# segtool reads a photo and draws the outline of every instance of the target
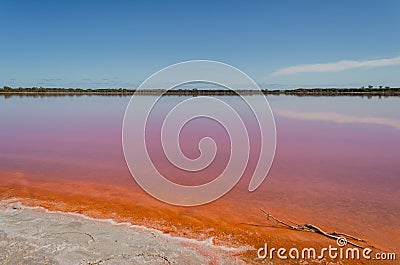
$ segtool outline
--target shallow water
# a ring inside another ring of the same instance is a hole
[[[275,115],[277,130],[277,148],[274,163],[266,180],[255,192],[249,193],[247,189],[250,178],[256,164],[260,137],[255,131],[254,121],[243,107],[243,115],[248,121],[250,131],[251,157],[243,178],[233,190],[219,200],[203,206],[190,208],[169,206],[150,197],[139,187],[131,176],[124,160],[121,141],[122,120],[129,97],[81,96],[77,97],[20,97],[0,98],[0,198],[21,197],[30,199],[30,204],[36,204],[57,210],[75,211],[91,215],[131,221],[178,234],[193,233],[199,237],[220,236],[222,240],[260,245],[267,239],[279,241],[279,236],[270,238],[272,232],[258,208],[262,207],[276,216],[300,223],[311,223],[332,231],[337,230],[364,238],[378,246],[388,249],[398,249],[400,245],[398,222],[400,215],[400,98],[314,97],[267,96]],[[182,131],[182,149],[187,156],[194,158],[200,154],[196,144],[204,136],[213,137],[219,148],[214,163],[206,169],[191,175],[170,165],[163,155],[158,134],[162,118],[168,109],[186,97],[167,96],[163,98],[155,110],[150,135],[149,154],[159,170],[169,179],[181,184],[194,185],[205,183],[215,178],[223,169],[228,159],[229,149],[227,134],[220,125],[207,119],[194,121]],[[222,99],[240,108],[239,98],[226,96]],[[294,237],[293,243],[303,239]],[[286,232],[279,231],[284,237]]]

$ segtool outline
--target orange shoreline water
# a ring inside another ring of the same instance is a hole
[[[101,219],[112,219],[118,222],[130,222],[134,224],[156,229],[172,235],[203,240],[213,237],[215,244],[233,247],[250,246],[256,249],[262,247],[266,242],[270,246],[284,247],[288,249],[292,247],[303,248],[310,247],[321,248],[330,245],[337,246],[334,241],[317,234],[297,232],[280,227],[275,227],[273,223],[267,221],[255,205],[246,209],[234,200],[224,197],[219,201],[203,206],[188,208],[167,205],[154,199],[133,185],[129,188],[116,185],[86,182],[82,181],[61,181],[47,180],[33,181],[26,178],[20,173],[0,174],[0,200],[9,199],[18,197],[22,203],[28,206],[40,206],[53,211],[74,212]],[[240,254],[243,260],[249,263],[258,263],[256,250],[251,250]],[[264,207],[280,218],[290,216],[284,209],[271,209],[267,203]],[[370,241],[375,246],[386,250],[390,250],[380,245]],[[244,216],[235,214],[236,211],[246,212]],[[360,264],[348,260],[345,264]],[[357,232],[354,236],[361,236]],[[386,264],[384,261],[379,264]],[[301,216],[296,216],[299,220]],[[396,264],[388,262],[387,264]]]

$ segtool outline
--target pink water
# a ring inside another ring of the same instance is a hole
[[[80,212],[95,216],[126,220],[158,228],[172,233],[202,237],[215,236],[222,241],[230,240],[232,244],[249,244],[257,247],[267,240],[292,244],[303,244],[308,240],[318,240],[318,237],[295,236],[284,230],[271,228],[259,210],[260,206],[279,217],[301,223],[312,223],[330,231],[340,231],[364,238],[375,245],[390,250],[398,250],[400,246],[400,163],[400,98],[369,99],[356,97],[301,97],[278,96],[268,98],[275,113],[278,135],[276,157],[268,177],[258,190],[252,193],[247,191],[250,176],[258,159],[259,135],[251,133],[252,156],[244,176],[236,187],[223,198],[204,206],[189,208],[169,206],[154,199],[141,190],[130,175],[124,160],[121,143],[121,128],[124,111],[129,97],[82,96],[78,97],[55,97],[33,98],[22,97],[0,98],[0,198],[20,197],[28,199],[27,203],[45,206],[49,208]],[[216,177],[223,169],[227,162],[229,151],[226,132],[216,123],[209,120],[196,120],[182,132],[184,153],[193,158],[198,155],[197,143],[203,136],[210,136],[217,140],[218,151],[216,159],[210,167],[188,177],[188,173],[171,166],[163,155],[157,132],[165,109],[182,99],[178,97],[164,97],[158,113],[156,109],[150,145],[150,155],[160,171],[173,181],[189,185],[204,183]],[[229,102],[235,104],[237,97],[223,97]],[[255,130],[249,115],[250,130]]]

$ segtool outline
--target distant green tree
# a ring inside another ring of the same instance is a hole
[[[368,85],[369,90],[370,89],[374,87],[372,85]]]

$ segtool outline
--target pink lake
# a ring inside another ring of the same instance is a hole
[[[16,197],[25,199],[27,204],[46,206],[51,209],[80,212],[96,217],[107,217],[119,220],[126,220],[160,229],[173,234],[200,238],[215,236],[218,242],[259,247],[267,240],[291,245],[319,241],[318,236],[294,235],[288,231],[271,226],[270,222],[266,221],[259,208],[265,209],[276,216],[299,223],[311,223],[330,231],[339,231],[365,239],[375,246],[394,251],[400,248],[400,98],[314,97],[267,96],[275,116],[277,129],[277,148],[274,162],[267,178],[255,192],[249,193],[247,189],[252,171],[258,158],[253,155],[242,179],[226,196],[204,206],[186,208],[167,205],[152,198],[139,187],[131,176],[125,162],[121,142],[122,119],[130,97],[102,96],[62,97],[0,97],[0,199]],[[219,148],[214,163],[206,169],[191,175],[170,165],[163,155],[157,131],[165,111],[186,97],[163,97],[154,113],[149,154],[158,165],[158,169],[170,179],[176,182],[189,185],[203,183],[215,178],[224,167],[229,155],[226,132],[217,124],[207,120],[199,120],[184,128],[182,135],[184,152],[190,157],[196,157],[198,153],[197,143],[204,136],[213,137]],[[251,135],[252,154],[257,153],[260,138],[256,133]],[[238,98],[228,96],[220,98],[232,104],[237,104]],[[250,130],[254,129],[253,124],[249,115]]]

